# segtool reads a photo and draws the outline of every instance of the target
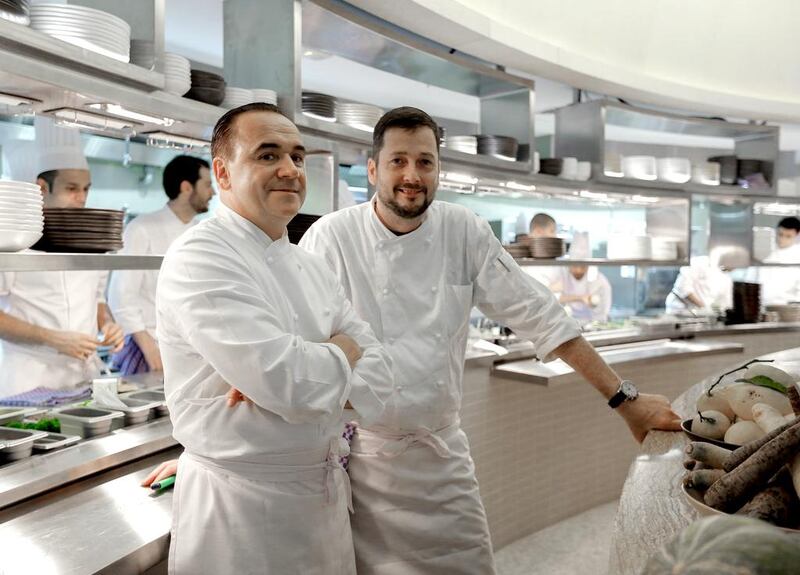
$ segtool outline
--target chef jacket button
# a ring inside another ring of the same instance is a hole
[[[274,262],[274,258],[270,256],[271,257],[267,257],[267,263],[272,264]]]
[[[443,386],[444,385],[444,381],[442,380],[437,380],[436,384],[439,386]]]
[[[395,338],[391,337],[386,339],[389,344],[393,344],[395,342]]]
[[[437,286],[433,286],[432,288],[431,286],[431,291],[435,293],[438,292],[438,288]]]
[[[330,315],[330,310],[329,308],[325,308],[323,312],[323,316],[324,314],[325,316]]]
[[[442,338],[442,334],[440,333],[436,333],[435,336],[437,339],[441,339]]]
[[[388,288],[383,288],[382,292],[384,295],[388,295],[390,291]]]
[[[398,391],[402,391],[403,389],[403,385],[396,385],[397,392]]]
[[[293,316],[295,321],[299,319],[299,316],[296,312]]]

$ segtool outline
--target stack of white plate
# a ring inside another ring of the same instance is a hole
[[[235,108],[255,101],[254,95],[252,90],[242,88],[225,86],[225,97],[221,105],[222,107],[229,108]]]
[[[130,61],[131,63],[149,70],[155,69],[155,62],[154,44],[152,41],[137,39],[132,39],[130,42]]]
[[[445,143],[446,148],[470,154],[477,154],[478,150],[478,144],[476,136],[446,136]]]
[[[99,10],[71,4],[37,4],[30,7],[30,27],[64,41],[123,62],[129,62],[130,40],[131,28],[125,21],[118,17]]]
[[[623,234],[617,234],[609,236],[607,247],[607,258],[615,260],[635,260],[640,259],[645,260],[651,258],[652,251],[651,244],[651,238],[648,236],[634,236]]]
[[[363,131],[372,132],[379,119],[384,114],[381,108],[367,104],[337,101],[336,108],[337,121]]]
[[[41,191],[38,185],[25,182],[2,180],[0,184],[0,252],[15,252],[28,248],[33,245],[41,238],[43,230],[43,207]]]
[[[652,238],[651,245],[651,259],[662,261],[674,261],[678,259],[678,247],[680,240],[673,238],[667,238],[658,237]]]
[[[753,256],[756,261],[763,261],[773,251],[775,242],[775,229],[768,227],[753,227]]]
[[[778,313],[780,323],[781,322],[800,322],[800,303],[793,303],[778,305],[767,305],[765,310]]]
[[[705,185],[720,185],[720,178],[721,164],[717,162],[708,162],[693,165],[691,182]]]
[[[270,104],[277,105],[277,94],[275,91],[267,89],[251,89],[253,100],[255,102],[262,102]]]
[[[692,175],[691,168],[691,164],[689,158],[677,157],[668,157],[657,159],[657,172],[658,180],[673,183],[685,183],[689,181]]]
[[[29,25],[30,21],[29,12],[29,0],[0,0],[0,18],[24,25]]]
[[[315,92],[303,91],[302,96],[302,112],[307,115],[314,118],[330,122],[336,122],[336,98],[329,95]]]
[[[656,158],[653,156],[623,156],[622,161],[622,171],[625,177],[629,178],[645,180],[657,180]]]
[[[189,60],[177,54],[165,52],[164,57],[165,91],[172,94],[180,96],[188,92],[191,87],[191,69]]]

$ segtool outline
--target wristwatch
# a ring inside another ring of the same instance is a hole
[[[634,401],[638,396],[639,392],[635,385],[630,380],[622,380],[616,393],[608,400],[608,404],[612,409],[617,407],[625,401]]]

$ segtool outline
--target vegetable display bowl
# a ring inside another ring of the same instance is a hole
[[[705,504],[703,498],[703,492],[681,485],[681,489],[688,503],[702,516],[727,515],[731,515],[718,510]],[[800,530],[785,527],[775,526],[784,531],[791,533],[800,533]]]
[[[688,419],[681,422],[681,428],[687,436],[693,440],[708,443],[731,450],[735,450],[741,446],[722,441],[705,437],[692,432],[692,427],[693,419]]]

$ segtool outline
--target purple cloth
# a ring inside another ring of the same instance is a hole
[[[132,374],[149,372],[150,370],[143,353],[135,341],[132,335],[126,336],[123,348],[112,357],[112,368],[124,375],[132,375]]]
[[[30,407],[43,406],[52,407],[70,403],[90,398],[92,391],[91,386],[84,386],[84,387],[68,389],[56,389],[44,387],[40,387],[12,396],[0,399],[0,404],[11,406],[26,407]]]
[[[351,422],[346,424],[342,437],[347,441],[348,445],[352,445],[352,440],[356,432],[357,428],[357,423]],[[349,456],[344,456],[340,458],[340,462],[346,471],[349,461]]]

